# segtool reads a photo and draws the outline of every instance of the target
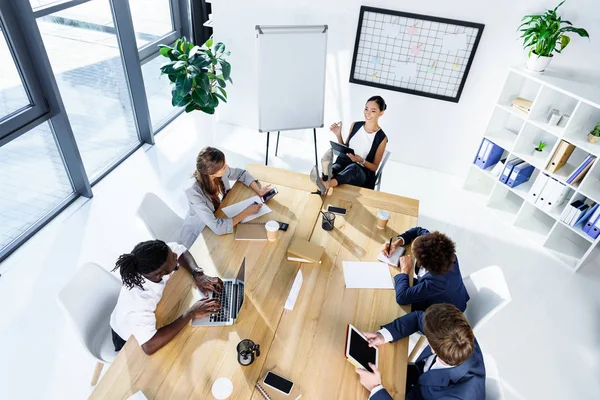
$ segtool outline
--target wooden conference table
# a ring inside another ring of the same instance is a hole
[[[235,241],[233,235],[217,236],[206,228],[190,250],[207,274],[227,278],[234,277],[242,261],[246,256],[246,279],[244,304],[235,325],[220,327],[187,327],[172,341],[152,356],[145,355],[134,338],[130,338],[91,395],[90,399],[126,399],[140,389],[148,399],[211,399],[211,385],[218,377],[227,377],[232,380],[234,388],[232,399],[262,400],[262,396],[255,389],[255,383],[263,378],[267,371],[273,370],[294,381],[303,394],[302,399],[366,399],[369,393],[361,385],[352,365],[344,359],[345,326],[350,322],[362,331],[373,331],[409,311],[408,307],[398,307],[393,290],[345,289],[342,261],[375,261],[382,242],[416,225],[419,204],[416,200],[346,185],[332,190],[325,198],[310,193],[316,188],[306,175],[256,164],[249,164],[247,170],[264,185],[271,183],[278,188],[279,194],[267,203],[273,212],[255,220],[260,222],[273,219],[291,224],[287,232],[279,231],[277,242]],[[156,311],[158,327],[165,325],[177,317],[197,299],[197,291],[190,275],[180,269],[169,281]],[[404,340],[381,347],[379,367],[384,385],[394,398],[404,398],[408,341]],[[303,264],[287,261],[287,249],[295,236],[319,244],[326,249],[321,264]],[[261,345],[261,354],[252,365],[245,367],[238,364],[236,347],[240,340],[248,338]],[[322,230],[319,211],[329,205],[344,207],[348,211],[346,217],[336,216],[334,231]],[[284,310],[284,305],[299,268],[302,272],[304,281],[293,311]],[[222,205],[231,205],[255,194],[241,183],[236,183]],[[375,214],[380,209],[390,210],[392,216],[385,230],[377,230]],[[393,275],[399,272],[394,268],[390,268]]]

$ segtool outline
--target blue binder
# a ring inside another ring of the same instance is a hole
[[[516,187],[523,183],[528,181],[536,168],[532,165],[524,162],[514,166],[513,170],[512,170],[506,183],[510,187]]]
[[[517,158],[514,159],[506,162],[506,164],[502,173],[500,177],[500,181],[505,184],[507,183],[510,176],[514,167],[519,164],[523,163],[523,160],[521,160]]]
[[[487,139],[484,139],[481,145],[477,156],[474,163],[481,169],[486,169],[496,164],[501,158],[504,151],[501,147],[495,144]]]

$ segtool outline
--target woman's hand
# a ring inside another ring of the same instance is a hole
[[[395,241],[392,242],[391,249],[390,248],[389,241],[386,241],[382,246],[381,251],[386,257],[390,257],[390,255],[394,253],[398,247],[404,245],[403,240],[404,239],[400,238]]]
[[[263,204],[259,203],[253,203],[244,210],[243,213],[245,213],[245,216],[249,216],[258,213],[261,208]]]
[[[330,127],[330,131],[332,131],[337,138],[341,141],[342,137],[342,121],[338,122],[340,123],[333,123]]]
[[[265,195],[270,191],[272,186],[270,184],[262,188],[259,188],[257,192],[258,196],[262,198]]]
[[[351,159],[351,161],[358,163],[364,163],[365,161],[365,159],[357,155],[349,153],[345,154]]]

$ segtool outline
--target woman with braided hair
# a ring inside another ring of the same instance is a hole
[[[218,293],[222,290],[223,282],[218,278],[207,276],[184,246],[176,243],[166,243],[160,240],[153,240],[138,243],[131,252],[120,256],[113,271],[119,270],[123,283],[116,306],[111,316],[110,322],[115,350],[119,351],[132,334],[147,355],[152,354],[168,343],[193,319],[200,318],[217,313],[221,306],[217,300],[206,298],[197,302],[179,317],[169,324],[157,330],[155,312],[157,304],[160,300],[167,281],[180,265],[190,273],[199,289],[206,295],[210,292]]]
[[[457,257],[455,253],[455,244],[449,237],[440,232],[430,232],[426,229],[419,227],[415,227],[398,236],[397,240],[392,243],[391,250],[388,242],[383,245],[381,251],[386,256],[393,253],[400,246],[412,244],[412,251],[415,260],[410,256],[403,256],[400,260],[400,273],[394,277],[397,303],[401,305],[412,304],[412,311],[425,311],[431,304],[450,303],[457,307],[460,311],[464,312],[470,298],[464,285]],[[413,287],[409,283],[409,275],[415,265],[415,274]]]

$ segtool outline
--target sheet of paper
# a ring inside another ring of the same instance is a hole
[[[394,252],[389,258],[384,255],[382,254],[384,253],[379,253],[378,260],[387,264],[398,266],[400,257],[405,254],[405,248],[403,247],[398,247]]]
[[[383,32],[385,36],[394,37],[398,36],[398,35],[400,31],[400,26],[399,24],[385,23],[383,25]]]
[[[393,289],[394,287],[392,279],[388,265],[380,262],[353,262],[343,261],[343,266],[346,288],[384,289]]]
[[[297,275],[294,281],[291,289],[285,304],[284,308],[288,310],[293,310],[301,288],[303,283],[303,276],[301,270],[299,270]]]
[[[126,400],[147,400],[147,398],[141,390],[135,393],[130,397]]]
[[[417,64],[415,63],[406,63],[400,62],[395,66],[394,73],[396,74],[396,78],[416,78],[417,76]]]
[[[223,208],[222,210],[228,218],[232,218],[240,213],[254,202],[261,203],[262,202],[258,195],[250,198]],[[273,211],[265,204],[263,204],[258,213],[247,217],[242,220],[244,223],[252,220],[266,214],[267,214]]]
[[[443,41],[442,52],[454,52],[460,50],[467,50],[467,36],[464,32],[460,34],[451,34],[443,36]]]

